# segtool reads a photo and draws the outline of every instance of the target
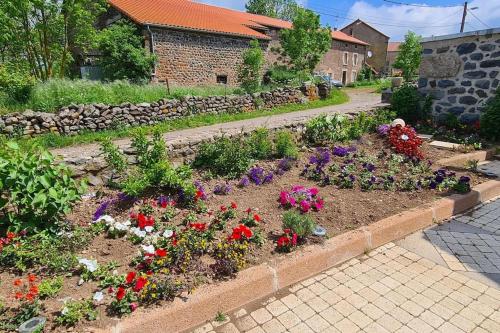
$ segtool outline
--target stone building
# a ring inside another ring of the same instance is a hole
[[[249,46],[251,40],[258,39],[265,53],[265,68],[284,62],[280,53],[279,30],[292,28],[292,23],[277,19],[184,0],[108,0],[111,6],[100,25],[107,26],[122,18],[128,19],[142,27],[146,48],[158,56],[158,61],[153,74],[155,80],[175,86],[208,86],[223,82],[234,87],[238,84],[237,71],[242,61],[242,54]],[[332,48],[325,56],[316,70],[327,73],[335,79],[348,84],[355,80],[365,60],[368,43],[340,31],[332,31]]]
[[[363,21],[358,19],[341,29],[340,30],[345,33],[358,39],[369,43],[366,62],[369,65],[375,70],[376,74],[383,73],[386,68],[386,61],[389,37]]]
[[[452,113],[464,122],[469,123],[478,120],[486,102],[494,95],[499,86],[500,74],[500,28],[490,29],[449,35],[424,38],[422,42],[423,48],[423,57],[420,69],[419,89],[422,94],[433,96],[433,114],[438,119],[444,119],[448,113]]]
[[[402,71],[393,67],[395,61],[399,53],[399,47],[401,44],[401,42],[390,42],[388,43],[387,54],[386,67],[385,71],[388,75],[393,76],[400,76],[402,73]]]
[[[335,80],[341,81],[344,85],[356,81],[358,75],[365,61],[366,52],[369,44],[346,34],[340,31],[332,31],[332,45],[330,50],[325,55],[319,64],[316,69],[319,72],[325,73]]]

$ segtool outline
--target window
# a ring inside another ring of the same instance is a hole
[[[216,83],[221,84],[227,84],[228,82],[228,76],[226,75],[217,75],[216,79]]]
[[[357,53],[353,53],[353,66],[357,66],[358,62],[358,55]]]
[[[344,52],[343,55],[343,65],[347,65],[348,63],[348,52]]]
[[[357,73],[356,71],[352,71],[351,76],[351,82],[355,82],[357,79]]]

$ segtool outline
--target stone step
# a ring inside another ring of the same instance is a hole
[[[424,134],[417,134],[417,137],[421,138],[422,140],[427,141],[432,140],[433,136],[434,135]]]
[[[432,141],[429,145],[440,149],[453,150],[457,149],[461,146],[458,144],[449,142],[439,141]]]
[[[481,163],[478,167],[478,172],[491,177],[500,177],[500,161],[496,160],[492,161],[488,161],[485,163]]]

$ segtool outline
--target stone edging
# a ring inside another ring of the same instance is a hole
[[[417,231],[443,221],[500,195],[500,180],[492,180],[475,186],[470,193],[462,195],[456,194],[392,216],[371,224],[326,240],[323,245],[313,245],[263,264],[249,268],[239,273],[237,278],[216,284],[206,285],[196,291],[186,300],[176,299],[166,307],[150,310],[141,309],[130,317],[117,323],[114,327],[98,332],[131,333],[139,331],[148,332],[178,332],[195,327],[210,319],[219,311],[227,312],[269,295],[330,268],[390,242],[397,240]],[[482,152],[485,157],[489,154]]]

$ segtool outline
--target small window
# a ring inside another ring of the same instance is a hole
[[[356,71],[352,71],[351,78],[351,82],[355,82],[357,79],[357,73]]]
[[[353,66],[357,66],[358,62],[358,55],[357,53],[353,53]]]
[[[343,55],[343,65],[347,65],[348,63],[348,52],[344,52]]]
[[[228,82],[228,76],[226,75],[217,75],[216,79],[216,83],[219,84],[227,84]]]

